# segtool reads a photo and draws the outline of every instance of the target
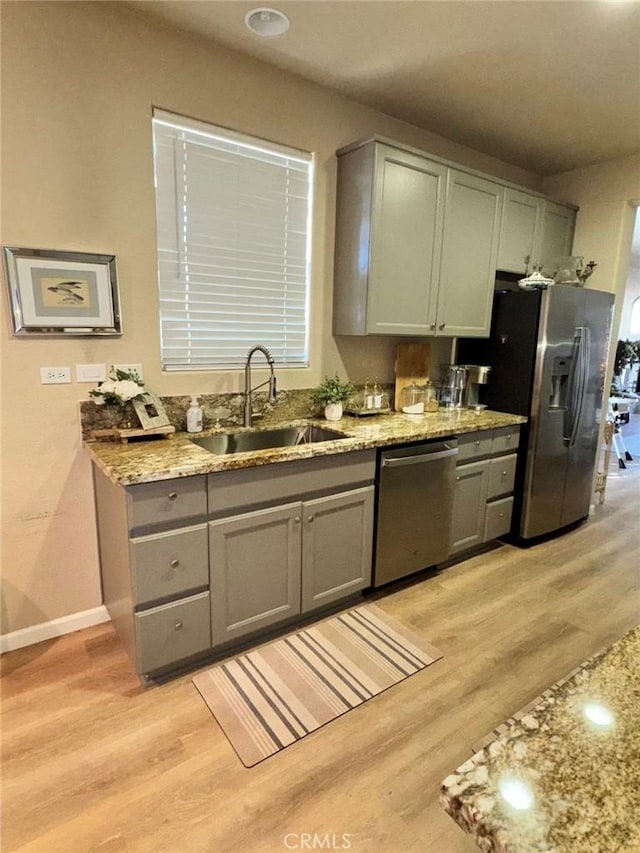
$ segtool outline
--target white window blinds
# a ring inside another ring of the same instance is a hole
[[[257,343],[267,346],[280,366],[305,366],[308,362],[308,309],[312,156],[156,110],[153,119],[162,363],[166,371],[243,366],[248,350]]]

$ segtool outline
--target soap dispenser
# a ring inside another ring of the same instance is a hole
[[[187,409],[186,416],[187,432],[192,433],[200,432],[203,428],[203,413],[197,396],[192,396],[191,399],[189,408]]]

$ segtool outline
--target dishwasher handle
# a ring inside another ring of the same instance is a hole
[[[434,461],[452,456],[457,455],[458,451],[457,447],[450,448],[446,445],[444,446],[448,449],[429,452],[419,455],[404,456],[398,457],[382,457],[381,467],[391,468],[417,464],[421,464]]]

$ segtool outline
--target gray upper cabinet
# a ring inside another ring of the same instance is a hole
[[[363,335],[368,334],[433,335],[442,244],[447,167],[417,155],[382,143],[371,142],[348,151],[338,157],[338,179],[333,330],[335,334]]]
[[[449,170],[447,188],[442,266],[437,301],[436,333],[444,336],[485,337],[489,336],[503,197],[503,186],[472,174]]]
[[[512,188],[506,188],[504,202],[497,267],[501,270],[516,273],[524,273],[526,268],[532,263],[539,263],[536,259],[542,236],[544,199]]]
[[[555,263],[558,258],[571,254],[575,221],[575,209],[549,201],[541,197],[507,187],[505,191],[504,211],[502,221],[497,267],[501,270],[521,274],[528,270],[532,271],[533,266],[542,266],[545,273],[552,275],[555,271]]]
[[[543,265],[543,271],[548,274],[553,274],[556,269],[556,261],[560,258],[571,254],[572,248],[575,223],[575,210],[549,201],[545,201],[542,243],[539,263]]]

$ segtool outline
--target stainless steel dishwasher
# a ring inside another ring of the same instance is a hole
[[[378,460],[376,532],[374,572],[374,586],[379,586],[445,560],[449,556],[455,477],[455,464],[459,444],[454,438],[443,441],[432,441],[380,451]]]

